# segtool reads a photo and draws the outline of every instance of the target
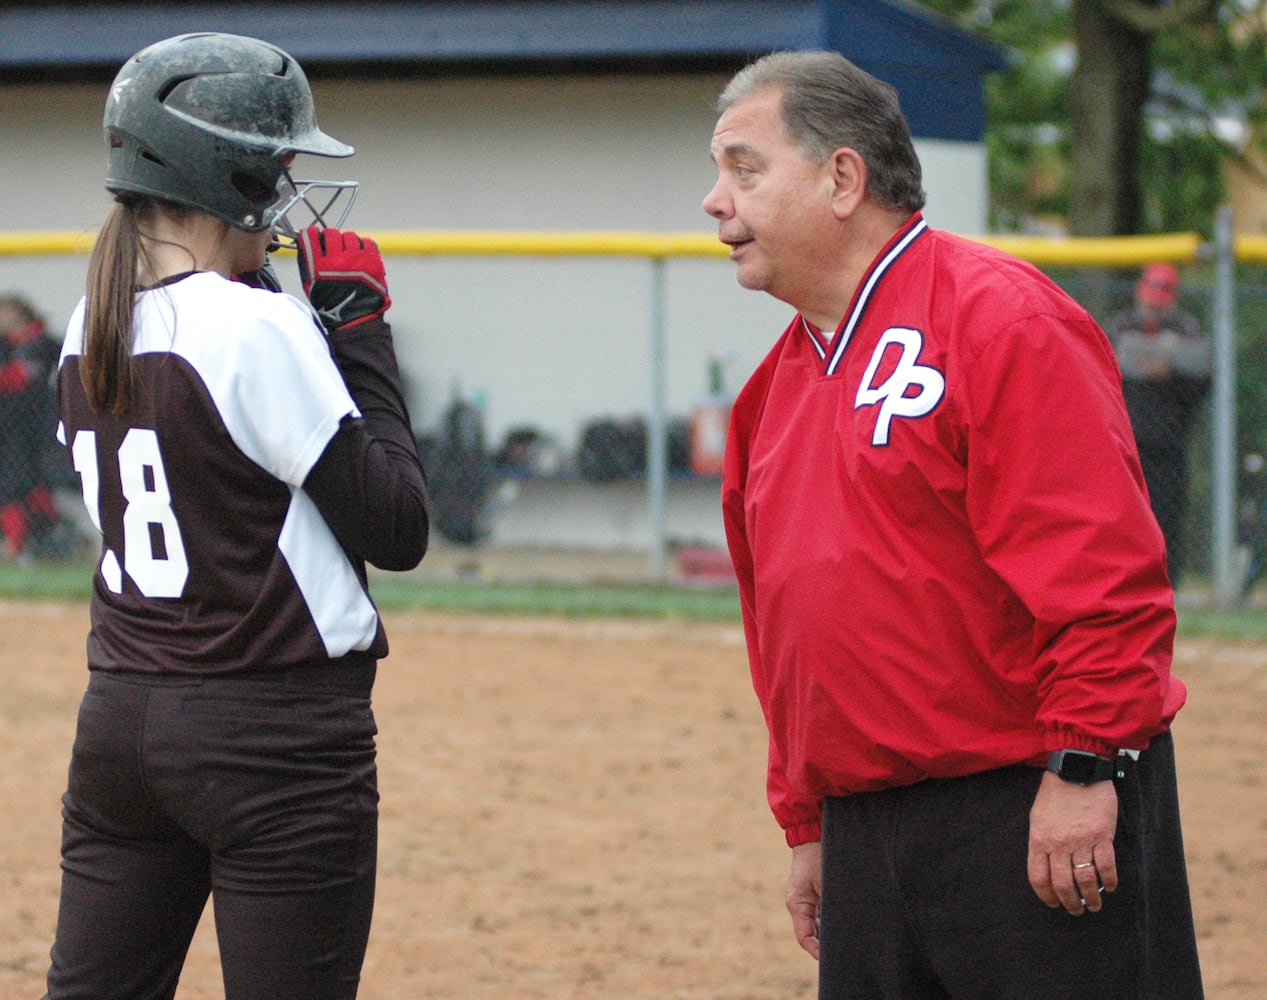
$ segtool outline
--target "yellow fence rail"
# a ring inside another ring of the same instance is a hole
[[[722,257],[728,251],[712,234],[691,232],[657,233],[629,231],[595,231],[591,232],[533,231],[392,230],[367,232],[386,254],[427,256],[619,256],[658,259],[681,257]],[[1041,266],[1134,267],[1159,259],[1183,264],[1207,257],[1207,245],[1196,232],[1158,235],[1092,238],[1086,237],[1039,237],[1008,235],[982,235],[974,238]],[[93,232],[31,231],[0,233],[0,256],[55,256],[88,254],[95,236]],[[1267,263],[1267,236],[1242,235],[1235,238],[1234,255],[1239,262]]]
[[[621,256],[660,259],[679,257],[721,257],[728,251],[712,234],[691,232],[657,233],[630,231],[484,231],[462,230],[394,230],[367,232],[386,254],[429,256]],[[1112,237],[1044,237],[991,234],[973,238],[1041,266],[1134,267],[1159,259],[1182,263],[1206,258],[1208,245],[1196,232],[1155,235]],[[61,256],[89,254],[96,234],[92,232],[48,231],[0,232],[0,256]],[[1238,262],[1267,264],[1267,236],[1243,235],[1235,237],[1233,253]]]

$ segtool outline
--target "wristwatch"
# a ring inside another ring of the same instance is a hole
[[[1071,749],[1049,752],[1046,768],[1063,780],[1083,786],[1115,778],[1118,771],[1116,755],[1112,758],[1106,758],[1091,752]]]

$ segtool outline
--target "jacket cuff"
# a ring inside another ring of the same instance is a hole
[[[1044,748],[1048,752],[1070,749],[1090,752],[1108,758],[1113,757],[1121,747],[1112,743],[1070,730],[1061,731],[1047,732],[1044,739]]]
[[[805,843],[809,843],[821,840],[821,821],[814,821],[809,823],[801,824],[785,828],[785,836],[789,847],[795,847]]]

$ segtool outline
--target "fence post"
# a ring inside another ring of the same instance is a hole
[[[651,578],[658,583],[665,582],[667,541],[666,510],[667,449],[666,443],[665,363],[666,271],[666,257],[660,253],[651,258],[652,270],[652,291],[650,344],[651,394],[648,427],[647,471],[649,514],[651,537]]]
[[[1215,599],[1218,607],[1228,607],[1238,601],[1240,588],[1235,569],[1237,483],[1236,470],[1236,345],[1235,296],[1235,252],[1232,209],[1223,205],[1215,215],[1214,276],[1212,311],[1213,383],[1211,422],[1212,426],[1212,537]]]

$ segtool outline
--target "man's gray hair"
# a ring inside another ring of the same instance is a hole
[[[925,205],[921,167],[894,87],[865,72],[836,52],[784,52],[768,54],[737,72],[718,98],[718,113],[722,113],[734,103],[763,89],[782,90],[781,113],[786,133],[807,158],[824,163],[838,148],[853,148],[867,165],[867,192],[885,207],[915,212]]]

